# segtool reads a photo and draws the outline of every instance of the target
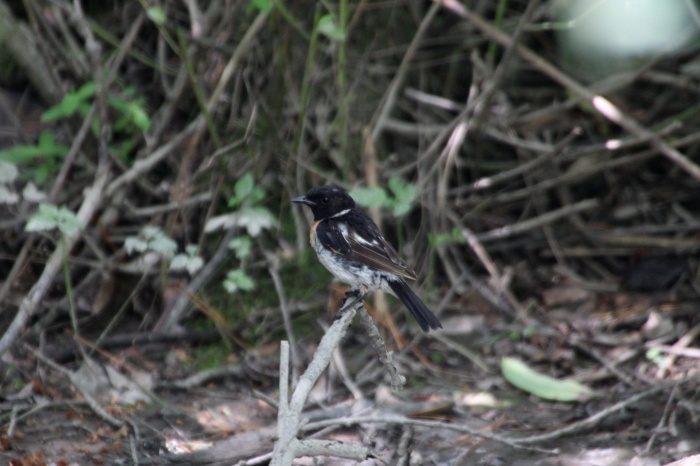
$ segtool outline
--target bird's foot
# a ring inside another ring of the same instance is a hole
[[[344,311],[351,308],[364,299],[367,294],[365,291],[364,293],[359,289],[351,289],[345,293],[340,309],[337,313],[335,318],[338,319],[342,315]]]

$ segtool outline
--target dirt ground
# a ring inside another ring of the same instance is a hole
[[[423,335],[395,353],[398,366],[410,378],[406,389],[397,393],[365,376],[381,370],[371,352],[360,349],[365,337],[358,325],[351,327],[342,350],[350,378],[357,382],[362,399],[349,395],[335,363],[315,389],[306,411],[310,422],[329,421],[331,426],[309,432],[315,437],[368,446],[389,465],[406,460],[412,464],[563,465],[662,465],[700,453],[697,408],[697,359],[680,356],[667,366],[646,357],[643,348],[652,334],[649,309],[632,317],[631,310],[649,303],[649,295],[626,295],[627,313],[613,317],[606,312],[559,311],[576,325],[597,329],[588,340],[556,330],[558,316],[550,315],[550,325],[529,336],[504,336],[514,325],[492,313],[450,317],[440,339],[433,334]],[[6,393],[2,408],[11,428],[3,437],[2,458],[11,465],[94,464],[256,464],[270,454],[276,433],[276,410],[265,397],[278,398],[276,374],[277,350],[274,344],[213,372],[185,369],[196,345],[187,350],[186,334],[178,344],[162,343],[138,344],[114,352],[94,370],[116,369],[137,385],[110,380],[103,386],[96,382],[92,393],[102,393],[100,408],[122,425],[115,425],[92,409],[77,388],[86,389],[75,361],[62,364],[68,375],[38,362],[32,353],[25,353],[14,376],[19,385],[21,377],[33,372],[32,382],[16,393]],[[587,401],[569,403],[545,401],[512,387],[498,372],[499,355],[515,351],[551,362],[595,389],[595,396]],[[693,313],[695,303],[658,303],[662,316],[678,331],[686,328],[681,322]],[[471,363],[446,346],[444,339],[470,348],[487,370]],[[299,459],[296,464],[383,464],[370,459],[360,462],[335,458]],[[314,347],[309,335],[300,346],[308,356]],[[376,417],[376,422],[352,422],[357,417]],[[569,286],[549,293],[572,294]]]

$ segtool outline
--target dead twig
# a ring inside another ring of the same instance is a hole
[[[297,437],[304,422],[302,418],[302,411],[309,393],[318,379],[331,361],[334,349],[338,346],[358,309],[365,307],[361,299],[356,301],[352,306],[344,309],[341,315],[331,326],[322,339],[307,370],[302,374],[290,399],[288,390],[289,376],[289,345],[284,340],[281,345],[280,374],[280,398],[278,416],[278,438],[272,456],[271,465],[280,466],[286,466],[291,465],[294,458],[301,456],[329,455],[353,459],[361,461],[373,455],[370,449],[358,446],[346,445],[339,442],[312,439],[300,440]]]
[[[582,99],[590,103],[601,115],[622,127],[637,137],[648,140],[658,151],[676,164],[697,180],[700,180],[700,167],[680,152],[659,138],[652,132],[636,121],[607,99],[579,83],[564,73],[532,50],[519,44],[515,44],[516,49],[520,56],[566,88],[575,93]],[[511,47],[513,43],[513,38],[504,32],[499,30],[479,16],[475,14],[462,5],[454,2],[443,2],[445,6],[452,11],[470,22],[490,38],[506,47]]]

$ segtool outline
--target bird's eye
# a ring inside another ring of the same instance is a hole
[[[329,201],[329,197],[325,196],[327,197],[323,197],[322,199],[322,203],[327,204]]]

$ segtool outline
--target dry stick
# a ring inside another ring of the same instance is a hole
[[[295,381],[299,378],[297,369],[301,361],[298,356],[298,351],[294,331],[291,320],[291,315],[287,299],[284,290],[283,284],[279,274],[280,260],[279,256],[275,254],[266,251],[265,254],[268,264],[268,271],[272,279],[279,301],[280,309],[282,313],[285,330],[290,346],[293,372],[292,373],[292,380]]]
[[[180,295],[170,311],[162,315],[154,327],[154,332],[166,332],[176,325],[189,307],[190,303],[190,297],[194,295],[209,279],[212,275],[218,271],[221,264],[230,257],[230,252],[229,243],[238,233],[236,228],[230,228],[225,235],[211,259],[207,261],[205,265],[193,278],[186,288]]]
[[[587,418],[559,429],[543,434],[518,439],[517,442],[521,444],[530,444],[539,443],[556,439],[579,432],[592,427],[607,417],[614,413],[632,406],[642,399],[681,384],[697,380],[700,375],[700,370],[682,379],[665,383],[636,394],[596,413]]]
[[[533,189],[545,190],[565,184],[570,184],[594,175],[601,171],[643,161],[657,155],[657,151],[652,150],[615,158],[611,160],[587,166],[576,171],[566,173],[550,180],[545,180],[534,186],[500,194],[489,197],[489,203],[508,203],[530,196]],[[565,163],[580,159],[584,155],[606,151],[612,151],[635,146],[648,142],[648,138],[631,137],[624,139],[613,140],[573,149],[555,160],[560,163]],[[419,125],[391,120],[386,123],[386,128],[403,135],[412,135],[418,133],[438,134],[436,141],[444,139],[446,133],[454,130],[455,122],[444,125]],[[544,152],[554,150],[551,145],[523,141],[512,136],[499,135],[488,126],[483,131],[497,139],[514,146],[537,152]],[[466,194],[474,190],[492,187],[496,181],[503,181],[500,173],[488,178],[483,178],[471,185],[465,185],[452,190],[457,193]],[[506,179],[522,174],[521,166],[532,169],[551,158],[544,154],[541,158],[519,165],[513,169],[502,173]],[[696,132],[676,140],[670,144],[675,148],[680,148],[697,142],[700,138],[700,132]],[[658,132],[659,137],[665,134],[671,129],[672,124]],[[434,150],[435,142],[428,151]]]
[[[35,357],[55,370],[66,376],[74,387],[81,393],[89,407],[100,417],[114,427],[119,428],[124,424],[122,421],[114,417],[108,413],[100,406],[99,402],[92,397],[87,391],[83,390],[80,384],[75,382],[76,373],[69,370],[59,365],[36,349],[26,344],[24,348],[33,353]]]
[[[390,113],[393,108],[399,91],[407,75],[408,68],[420,45],[423,37],[436,14],[439,10],[440,2],[436,2],[426,13],[405,54],[395,76],[389,86],[380,103],[381,107],[377,111],[373,117],[369,127],[373,127],[371,138],[373,142],[377,141],[379,136],[384,129],[385,123],[388,118]]]
[[[207,107],[208,112],[213,111],[226,86],[232,77],[235,70],[237,70],[241,61],[248,50],[253,39],[266,23],[267,13],[260,12],[245,33],[230,59],[224,68],[218,83],[211,95]]]
[[[106,107],[104,92],[105,88],[101,79],[99,59],[100,46],[95,39],[80,9],[80,4],[76,2],[73,19],[78,29],[82,33],[85,40],[85,47],[89,54],[94,70],[95,80],[97,84],[97,96],[96,103],[85,120],[77,138],[73,145],[57,181],[58,187],[62,183],[70,165],[84,139],[95,109],[100,110],[99,162],[95,182],[85,198],[78,214],[78,220],[87,225],[101,203],[102,190],[109,179],[109,170],[107,142]],[[22,301],[20,308],[17,314],[0,341],[0,355],[6,351],[35,311],[38,304],[44,296],[55,276],[60,270],[63,260],[63,246],[69,252],[77,241],[80,235],[80,230],[65,235],[65,242],[55,250],[45,267],[42,275]],[[57,191],[55,185],[51,193],[54,197]],[[34,240],[30,236],[27,245]]]
[[[647,383],[643,380],[635,380],[634,377],[627,374],[622,370],[617,367],[617,361],[612,361],[594,348],[589,346],[577,338],[568,339],[568,343],[575,348],[587,354],[595,359],[605,367],[609,372],[613,374],[619,379],[631,387],[635,387],[640,383]]]
[[[13,263],[12,268],[0,287],[0,302],[6,302],[6,298],[9,291],[14,284],[15,280],[26,265],[25,262],[28,257],[30,252],[34,252],[34,243],[38,235],[34,234],[30,234],[26,239],[23,246]]]
[[[562,207],[532,218],[476,235],[477,240],[484,242],[492,240],[501,239],[536,229],[550,224],[558,220],[581,212],[598,208],[601,203],[596,199],[586,199],[573,204]]]
[[[521,15],[515,30],[512,35],[511,44],[507,46],[502,58],[498,66],[493,74],[486,84],[486,88],[479,97],[479,102],[474,113],[474,121],[472,124],[472,129],[477,132],[486,118],[488,109],[505,74],[515,54],[515,47],[519,42],[535,10],[539,4],[541,0],[530,0],[527,5],[525,10]]]
[[[495,263],[490,256],[477,236],[466,227],[462,227],[461,232],[462,235],[489,273],[493,280],[493,285],[498,287],[500,292],[506,299],[510,305],[516,310],[519,317],[525,317],[525,309],[512,292],[509,287],[504,281],[502,276]]]
[[[679,166],[697,180],[700,180],[700,167],[691,161],[683,154],[659,138],[651,131],[626,114],[608,100],[601,96],[596,94],[564,73],[530,49],[516,43],[515,48],[522,57],[548,76],[593,105],[599,113],[612,122],[617,124],[639,138],[646,138],[661,153]],[[481,17],[469,11],[466,7],[453,1],[445,2],[435,0],[437,4],[445,5],[450,10],[469,21],[491,39],[506,47],[514,45],[512,37],[494,27]]]
[[[387,351],[386,345],[381,336],[375,322],[363,306],[359,312],[361,322],[367,332],[372,346],[378,355],[380,361],[389,374],[391,382],[391,387],[392,391],[398,391],[403,389],[406,382],[406,378],[400,374],[393,362],[392,352]]]
[[[292,462],[296,457],[308,455],[316,456],[321,455],[329,455],[362,461],[373,455],[370,449],[359,446],[345,445],[339,442],[309,439],[301,440],[297,438],[303,423],[302,414],[303,408],[312,388],[331,361],[333,352],[338,347],[358,309],[364,308],[363,300],[359,300],[350,307],[344,309],[339,318],[335,320],[322,339],[307,370],[302,375],[290,399],[288,394],[289,372],[289,344],[283,341],[281,345],[280,376],[280,398],[278,416],[278,440],[274,447],[271,465],[276,466],[291,466]]]
[[[132,182],[147,172],[177,148],[177,146],[202,129],[205,123],[204,116],[201,114],[180,133],[152,153],[147,158],[136,161],[130,169],[112,182],[106,190],[107,197],[111,197],[120,188]],[[209,112],[213,111],[222,93],[238,66],[253,39],[262,27],[267,15],[261,12],[246,32],[235,52],[227,64],[215,89],[210,96],[206,107]]]
[[[336,370],[340,378],[347,389],[355,400],[362,400],[366,398],[364,394],[356,382],[354,381],[349,372],[340,347],[337,347],[333,353],[333,362]]]
[[[34,89],[40,94],[43,100],[49,104],[54,105],[60,101],[64,93],[54,67],[47,63],[39,48],[35,35],[24,22],[17,19],[5,1],[0,0],[0,41],[4,43],[18,65],[32,84]]]
[[[151,205],[143,207],[137,207],[126,199],[124,202],[130,214],[134,216],[151,218],[157,215],[169,213],[173,211],[189,207],[196,208],[200,204],[210,205],[213,197],[211,192],[207,191],[202,193],[194,195],[182,201],[174,201],[156,205]]]
[[[700,333],[700,323],[691,328],[691,329],[675,343],[670,347],[674,350],[680,350],[689,346],[697,337]],[[666,356],[664,364],[659,366],[657,370],[657,378],[665,377],[668,369],[670,367],[674,364],[676,356],[673,352],[669,352],[668,356]]]
[[[591,177],[599,172],[610,169],[645,160],[656,155],[651,150],[640,153],[616,158],[608,161],[581,167],[575,170],[571,170],[553,179],[547,179],[529,187],[494,195],[489,197],[489,204],[503,204],[521,200],[530,197],[533,192],[546,190],[564,185],[569,185]]]
[[[116,191],[135,181],[149,171],[166,157],[172,154],[178,147],[182,143],[188,139],[203,122],[203,118],[197,118],[182,131],[163,145],[154,151],[146,158],[137,160],[130,168],[130,169],[112,181],[105,189],[105,197],[110,198],[116,193]]]
[[[506,437],[473,428],[460,424],[415,419],[393,414],[389,414],[385,416],[361,416],[327,420],[312,422],[307,424],[300,429],[303,431],[310,431],[333,426],[350,426],[360,424],[367,424],[371,423],[405,425],[424,427],[432,429],[441,429],[450,430],[501,443],[516,449],[521,449],[543,453],[552,454],[557,452],[539,448],[522,445],[521,439]]]
[[[14,341],[26,323],[33,314],[51,286],[55,278],[62,269],[63,257],[63,251],[61,247],[57,247],[48,260],[40,277],[20,303],[19,310],[12,322],[0,340],[0,355],[4,354]],[[76,216],[82,224],[88,224],[104,199],[104,191],[110,176],[110,170],[107,163],[102,163],[98,169],[94,183],[86,193],[82,204]],[[80,229],[73,232],[64,234],[66,250],[70,251],[76,244],[80,236]]]
[[[360,417],[313,422],[306,425],[301,429],[305,431],[318,429],[334,425],[341,425],[346,426],[364,423],[385,423],[408,424],[434,428],[453,430],[500,442],[515,448],[526,448],[525,445],[540,443],[553,440],[583,431],[594,426],[607,417],[617,412],[636,404],[639,400],[685,383],[695,381],[700,377],[700,370],[683,379],[662,384],[632,396],[592,415],[585,419],[562,428],[544,434],[540,434],[522,438],[505,437],[480,431],[461,425],[430,421],[421,421],[398,416],[376,417]]]
[[[425,335],[430,338],[440,342],[446,346],[450,350],[461,355],[485,372],[488,373],[492,372],[488,365],[486,364],[478,354],[472,351],[465,346],[449,338],[441,332],[432,332]]]
[[[10,417],[10,421],[9,421],[6,433],[7,437],[11,439],[14,437],[15,433],[18,412],[20,408],[17,406],[13,406]]]
[[[673,386],[673,388],[669,396],[660,419],[657,425],[649,439],[645,448],[645,453],[650,454],[655,440],[659,434],[663,430],[663,426],[668,423],[669,418],[673,404],[673,402],[676,398],[677,393],[679,385]]]
[[[68,8],[65,4],[69,2],[42,2],[35,0],[24,2],[33,30],[37,36],[41,35],[45,50],[50,50],[53,63],[62,63],[70,71],[65,75],[72,75],[79,79],[89,76],[90,67],[83,53],[84,49],[83,45],[78,43],[74,29],[68,25],[64,13]]]
[[[464,193],[489,188],[512,179],[534,171],[538,167],[551,160],[570,142],[578,136],[579,131],[575,129],[554,146],[550,145],[544,145],[538,142],[525,148],[532,151],[542,153],[536,158],[518,165],[512,169],[503,171],[491,176],[482,178],[465,187]],[[518,148],[520,142],[527,143],[532,141],[514,141],[511,139],[508,141],[504,141]],[[485,127],[485,132],[493,137],[494,133]]]
[[[451,169],[456,163],[457,156],[472,125],[469,120],[473,114],[483,104],[487,104],[495,92],[503,72],[509,63],[512,56],[512,49],[506,51],[497,71],[501,71],[495,79],[492,85],[481,95],[477,95],[477,88],[472,84],[465,109],[461,114],[459,119],[453,129],[438,160],[444,159],[444,164],[434,164],[434,169],[442,165],[444,168],[438,179],[436,194],[437,199],[438,215],[441,220],[445,218],[444,214],[447,204],[447,192]],[[522,30],[521,26],[527,21],[529,16],[525,14],[518,26],[518,36]],[[533,0],[534,3],[540,0]]]
[[[211,369],[203,370],[184,379],[171,382],[162,382],[158,383],[157,388],[175,388],[189,390],[207,383],[215,379],[219,379],[232,376],[238,378],[242,378],[246,376],[246,371],[242,364],[231,364]]]
[[[77,134],[74,138],[69,151],[64,160],[64,162],[49,195],[49,200],[54,200],[61,188],[74,159],[80,149],[90,127],[90,124],[95,113],[96,105],[93,105],[83,122]],[[0,289],[0,302],[2,302],[11,285],[13,284],[16,277],[25,265],[25,261],[33,246],[35,235],[29,235],[22,249],[13,264],[11,271]],[[5,27],[2,23],[3,19],[7,20],[12,18],[3,13],[4,4],[0,1],[0,31]],[[28,42],[23,45],[23,53],[28,56],[26,47]],[[45,70],[52,69],[46,65],[42,65]],[[17,38],[22,38],[20,33]],[[43,63],[40,60],[37,64]],[[23,28],[18,26],[20,30]]]
[[[205,121],[202,113],[176,136],[157,149],[144,159],[137,160],[129,170],[124,173],[106,187],[106,197],[111,197],[121,188],[133,182],[146,173],[177,149],[180,144],[203,129]],[[213,111],[222,93],[238,66],[253,39],[265,23],[266,14],[260,13],[246,33],[227,64],[215,89],[209,99],[206,107],[208,111]],[[168,314],[160,319],[157,326],[161,331],[166,331],[179,321],[189,306],[189,293],[181,296]],[[187,289],[195,293],[215,270],[207,265],[193,280]],[[225,239],[215,255],[221,260],[215,261],[209,261],[219,263],[224,260],[228,251],[227,246],[228,241],[232,238],[233,232],[229,231]]]
[[[64,182],[77,155],[81,148],[90,128],[97,109],[97,106],[94,102],[84,120],[78,132],[74,137],[69,151],[64,158],[64,161],[48,196],[50,202],[56,203],[58,195],[62,191]]]
[[[700,349],[696,348],[678,347],[674,344],[675,345],[659,345],[650,343],[646,343],[645,348],[657,350],[671,355],[679,356],[683,357],[696,359],[700,359]]]

